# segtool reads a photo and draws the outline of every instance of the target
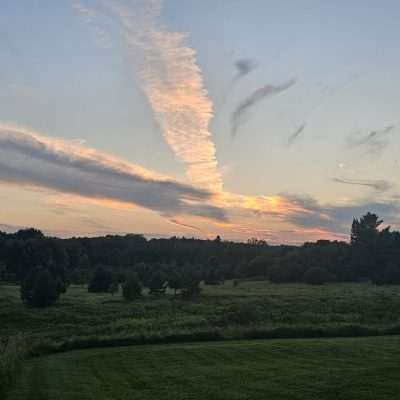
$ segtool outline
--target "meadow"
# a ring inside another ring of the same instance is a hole
[[[225,400],[246,399],[303,400],[368,400],[392,400],[397,398],[400,391],[400,336],[382,337],[327,339],[297,339],[281,340],[134,346],[103,349],[81,350],[35,358],[28,362],[7,400],[38,400],[135,399],[142,400],[162,398],[180,400],[212,399]]]
[[[165,296],[145,296],[131,303],[124,301],[120,292],[113,296],[107,293],[101,294],[88,293],[85,286],[71,286],[56,305],[42,309],[30,308],[21,304],[18,287],[10,285],[0,286],[0,337],[8,337],[23,334],[29,341],[31,354],[37,354],[81,348],[133,344],[234,339],[324,337],[400,334],[400,291],[398,286],[375,286],[367,283],[357,284],[333,284],[318,286],[299,284],[273,284],[263,281],[242,281],[236,288],[231,281],[219,286],[204,286],[200,296],[185,300],[170,293]]]

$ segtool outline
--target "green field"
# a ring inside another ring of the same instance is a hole
[[[348,336],[382,333],[400,333],[400,288],[396,286],[375,286],[368,284],[336,284],[320,286],[294,285],[277,285],[261,282],[242,282],[235,288],[230,281],[222,286],[204,286],[201,296],[191,300],[183,300],[170,295],[163,297],[145,296],[136,302],[126,303],[119,293],[113,297],[109,294],[89,294],[84,287],[72,286],[56,305],[45,309],[28,308],[21,304],[17,286],[0,286],[0,321],[5,321],[0,326],[0,337],[12,336],[21,332],[28,337],[31,346],[41,351],[136,343],[164,341],[187,341],[223,339],[287,337]]]
[[[231,281],[221,286],[204,286],[200,297],[187,300],[169,294],[159,297],[145,296],[132,303],[125,302],[120,295],[88,293],[85,287],[71,286],[56,305],[43,309],[28,308],[20,303],[18,286],[0,285],[0,338],[12,337],[22,334],[26,339],[31,355],[43,355],[25,360],[23,369],[13,386],[9,399],[153,399],[157,398],[196,399],[397,399],[400,391],[400,337],[393,334],[400,334],[400,288],[396,286],[375,286],[368,284],[333,284],[320,286],[296,285],[276,285],[261,281],[243,281],[235,288]],[[268,341],[252,340],[263,338],[282,338]],[[54,354],[49,352],[83,349]],[[319,337],[322,339],[291,339]],[[355,336],[346,339],[338,336]],[[371,335],[367,338],[356,337]]]
[[[400,336],[362,338],[282,340],[135,346],[75,351],[32,359],[26,366],[14,390],[10,393],[9,400],[33,400],[138,399],[213,399],[228,400],[239,399],[310,400],[314,399],[373,400],[398,399],[400,392]]]

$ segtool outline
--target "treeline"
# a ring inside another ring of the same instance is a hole
[[[39,231],[34,229],[21,230],[13,234],[0,233],[0,281],[16,281],[22,284],[21,297],[24,302],[33,303],[42,301],[33,299],[34,286],[48,286],[48,292],[52,292],[51,298],[55,298],[71,284],[87,284],[91,291],[115,291],[121,283],[131,282],[131,286],[147,287],[152,294],[162,294],[168,286],[176,292],[186,295],[198,293],[199,283],[218,284],[228,279],[261,278],[277,283],[292,282],[304,282],[312,284],[320,284],[331,281],[339,282],[369,280],[377,284],[400,284],[400,233],[387,228],[380,229],[382,222],[377,215],[369,213],[359,219],[353,219],[350,242],[321,240],[299,246],[270,246],[266,242],[252,239],[245,243],[222,241],[219,236],[214,240],[201,240],[192,238],[148,239],[140,235],[112,236],[88,238],[61,239],[46,237]]]

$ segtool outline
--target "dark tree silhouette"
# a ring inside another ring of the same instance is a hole
[[[113,282],[113,280],[111,272],[107,270],[102,267],[98,267],[100,268],[97,268],[89,284],[88,289],[89,292],[108,292]]]
[[[37,268],[32,270],[22,283],[20,292],[23,303],[29,305],[36,307],[46,307],[55,303],[58,299],[62,291],[61,286],[57,278],[53,276],[49,270],[40,268]]]
[[[142,285],[137,275],[133,273],[130,273],[127,277],[125,282],[123,284],[122,289],[123,297],[128,301],[132,301],[140,297],[141,295],[142,289]]]

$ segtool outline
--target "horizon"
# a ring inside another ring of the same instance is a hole
[[[253,237],[273,245],[299,245],[321,239],[349,241],[351,220],[372,211],[395,229],[400,229],[399,131],[398,107],[400,95],[395,86],[400,57],[394,50],[400,33],[400,3],[386,0],[384,7],[372,1],[353,0],[339,5],[311,0],[288,2],[253,0],[251,7],[242,2],[213,1],[109,0],[44,0],[40,8],[28,0],[5,3],[0,18],[0,50],[4,60],[0,65],[0,195],[0,230],[11,232],[30,226],[57,237],[86,237],[138,233],[147,236],[212,239],[218,236],[228,241],[245,242]]]

